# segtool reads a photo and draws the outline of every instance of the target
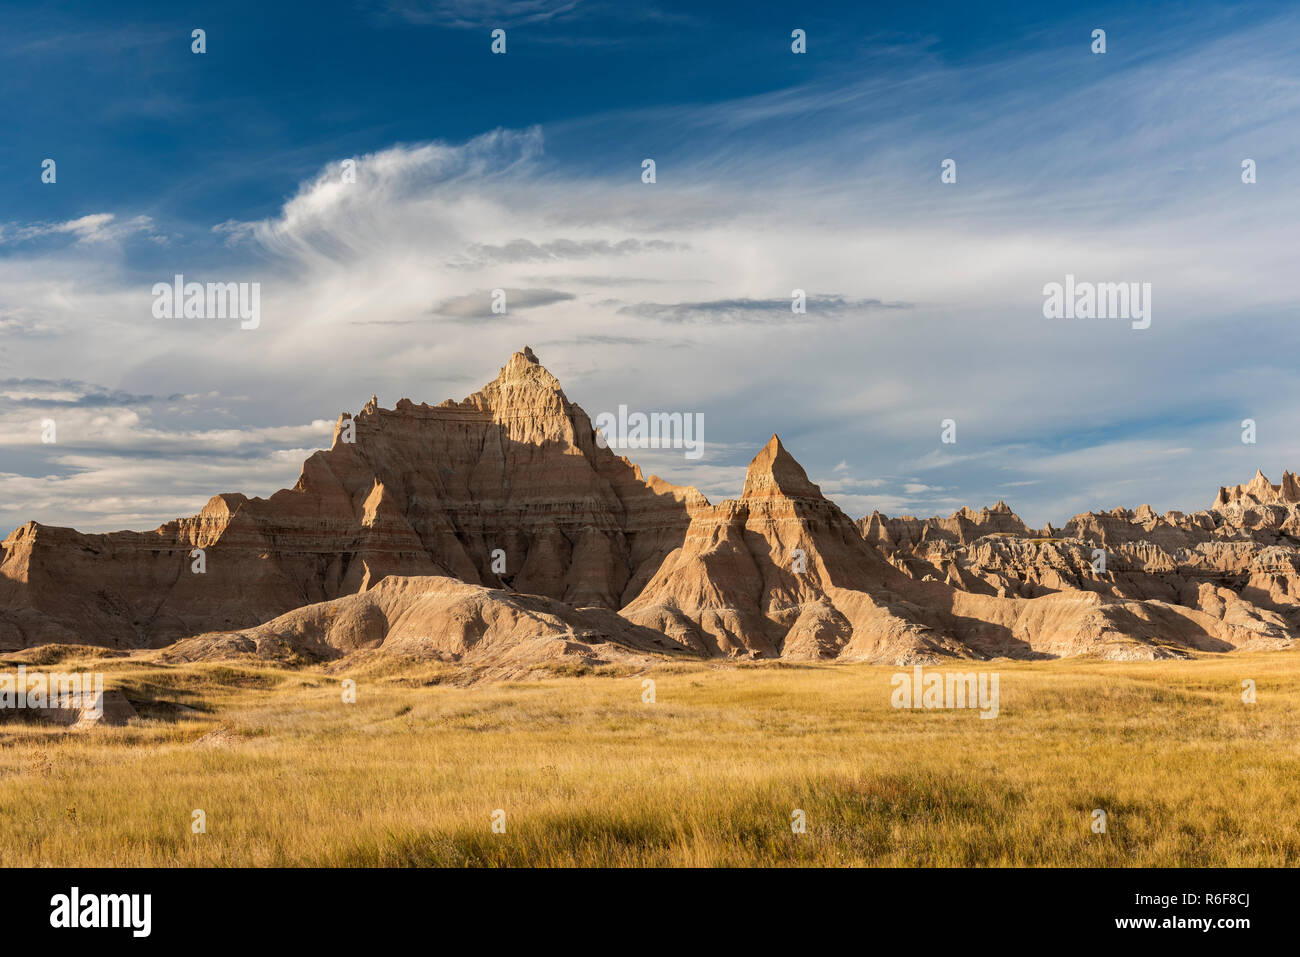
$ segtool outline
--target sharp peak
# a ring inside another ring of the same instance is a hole
[[[514,385],[525,383],[533,386],[540,385],[549,391],[562,391],[559,380],[541,364],[537,356],[530,347],[526,346],[512,354],[507,362],[500,370],[497,376],[489,386]]]
[[[778,435],[774,433],[769,441],[755,456],[749,465],[742,498],[760,494],[770,494],[773,489],[787,495],[797,495],[821,498],[820,488],[809,480],[804,469],[784,446]]]
[[[1261,469],[1257,469],[1255,475],[1245,487],[1245,491],[1255,494],[1260,494],[1278,491],[1278,486],[1274,486]]]
[[[1257,468],[1256,473],[1249,482],[1237,485],[1221,487],[1213,507],[1217,508],[1239,502],[1246,496],[1253,496],[1256,500],[1265,504],[1294,504],[1300,502],[1300,482],[1290,470],[1283,469],[1280,483],[1276,484],[1272,483],[1263,472],[1261,468]]]
[[[514,352],[502,368],[498,378],[510,374],[522,374],[527,375],[541,373],[551,375],[541,363],[534,351],[529,346],[525,346],[520,350]]]
[[[792,457],[782,442],[778,434],[774,433],[755,459],[764,454],[767,453],[773,456],[781,456]]]
[[[772,437],[754,457],[751,461],[749,468],[753,470],[756,466],[763,467],[769,467],[779,460],[788,460],[802,470],[802,468],[789,452],[781,441],[778,434],[773,433]]]

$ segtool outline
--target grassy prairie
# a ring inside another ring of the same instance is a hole
[[[642,703],[642,675],[612,670],[513,683],[459,685],[445,665],[370,660],[345,671],[275,669],[253,664],[164,666],[152,654],[97,659],[81,649],[50,668],[102,670],[145,716],[127,727],[75,730],[8,723],[0,726],[0,865],[324,865],[328,866],[601,865],[1287,865],[1300,860],[1300,654],[1269,653],[1147,663],[999,661],[982,667],[1000,673],[1001,715],[982,721],[977,711],[895,711],[890,702],[892,668],[866,665],[666,662],[651,670],[657,701]],[[356,704],[342,703],[339,680],[350,675],[358,681]],[[1094,807],[1108,812],[1106,834],[1089,829]],[[1258,683],[1257,704],[1240,700],[1245,677]],[[192,810],[206,812],[207,834],[191,834]],[[807,832],[794,834],[789,821],[796,807],[806,814]],[[505,810],[506,833],[492,833],[491,815]]]

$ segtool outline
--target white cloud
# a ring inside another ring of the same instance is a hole
[[[1062,510],[1130,504],[1130,494],[1193,507],[1261,465],[1300,465],[1293,418],[1300,392],[1289,358],[1296,350],[1293,234],[1300,198],[1279,174],[1248,188],[1237,181],[1236,154],[1248,148],[1269,172],[1300,146],[1291,117],[1300,105],[1284,44],[1267,40],[1266,26],[1179,50],[1042,103],[1028,89],[1057,50],[963,70],[926,60],[923,70],[804,86],[734,103],[574,121],[554,130],[493,131],[464,144],[407,144],[356,157],[356,183],[344,183],[334,157],[270,218],[209,225],[229,247],[203,254],[159,249],[154,276],[126,268],[113,240],[152,233],[149,217],[101,213],[62,223],[6,227],[0,241],[65,237],[64,246],[0,262],[0,371],[56,379],[90,377],[135,394],[248,397],[200,400],[186,429],[130,405],[69,413],[68,438],[120,453],[136,447],[164,456],[237,448],[311,448],[320,423],[378,393],[389,406],[401,395],[433,403],[471,393],[527,342],[589,413],[619,406],[706,414],[708,458],[644,463],[645,472],[699,485],[712,499],[738,494],[749,456],[774,431],[847,510],[989,503],[1014,486],[1028,522],[1063,521]],[[1091,279],[1151,281],[1157,309],[1151,329],[1043,319],[1041,287],[1070,273]],[[262,327],[252,332],[214,320],[153,320],[148,288],[178,272],[197,278],[262,282]],[[546,140],[559,137],[572,152],[656,119],[682,146],[652,187],[639,182],[639,156],[572,171],[546,155]],[[480,318],[477,302],[491,288],[548,292],[506,315]],[[33,409],[0,410],[0,439],[31,449]],[[4,499],[26,514],[44,500],[30,460]],[[973,115],[961,115],[963,77],[988,86],[1016,74]],[[781,126],[816,104],[827,136],[793,137]],[[955,135],[964,146],[955,188],[938,184],[938,165]],[[117,508],[152,525],[172,515],[166,498],[150,514],[143,485],[139,505]],[[1261,446],[1242,448],[1232,429],[1247,414],[1261,421]],[[1229,67],[1268,95],[1258,102],[1217,78]],[[776,309],[797,287],[810,293],[806,317]],[[764,323],[712,322],[705,305],[729,317],[759,310]],[[957,445],[940,444],[940,421],[957,419]],[[249,483],[227,482],[227,490],[252,487],[267,473],[250,464]],[[909,309],[875,309],[870,302],[913,303]],[[770,123],[782,136],[750,140]],[[817,303],[838,303],[833,323]]]
[[[0,229],[0,242],[7,243],[24,242],[43,237],[65,235],[73,237],[77,244],[117,243],[133,235],[142,234],[150,238],[157,238],[151,217],[144,215],[135,216],[122,222],[113,213],[95,213],[71,220],[51,223],[11,224]]]

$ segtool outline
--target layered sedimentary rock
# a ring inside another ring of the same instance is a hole
[[[983,566],[967,567],[958,559],[986,548],[1059,547],[1092,557],[1084,542],[1048,546],[1003,504],[977,513],[966,508],[948,519],[891,520],[875,515],[856,524],[826,499],[775,436],[751,463],[741,498],[696,512],[681,549],[668,557],[644,591],[622,613],[631,620],[659,630],[704,653],[767,657],[856,659],[904,664],[931,661],[941,656],[1043,658],[1082,654],[1115,659],[1153,658],[1245,647],[1284,647],[1290,639],[1284,624],[1240,606],[1227,612],[1160,601],[1131,600],[1122,593],[1083,588],[1062,579],[1057,588],[1012,588],[1010,581],[997,581]]]
[[[638,468],[597,444],[588,414],[568,400],[554,378],[528,349],[512,356],[493,383],[462,401],[431,406],[401,400],[389,411],[373,399],[354,417],[340,416],[331,448],[309,457],[295,486],[264,499],[218,494],[197,516],[168,523],[153,531],[90,535],[29,522],[8,537],[0,553],[0,649],[76,640],[116,647],[157,647],[195,633],[253,626],[296,608],[365,590],[388,575],[452,575],[462,580],[614,609],[637,593],[662,559],[682,541],[693,510],[708,505],[697,491],[642,477]],[[194,573],[193,549],[203,549],[203,574]]]
[[[855,523],[821,493],[776,436],[753,458],[740,498],[711,505],[696,490],[663,483],[597,443],[591,421],[527,349],[513,356],[493,382],[464,400],[432,406],[401,400],[389,411],[373,399],[355,416],[340,416],[331,448],[309,457],[295,486],[265,499],[219,494],[197,515],[147,531],[91,535],[29,522],[0,545],[0,651],[60,641],[139,649],[179,642],[168,654],[185,659],[249,655],[293,661],[325,660],[357,652],[391,652],[439,659],[506,674],[525,672],[532,662],[630,660],[657,653],[916,663],[940,658],[1088,656],[1122,659],[1176,656],[1198,651],[1290,647],[1300,623],[1300,483],[1288,472],[1277,487],[1263,477],[1221,492],[1212,509],[1157,516],[1149,507],[1078,515],[1059,529],[1030,529],[1004,504],[932,519],[873,515]]]
[[[1204,640],[1187,644],[1212,648],[1289,646],[1300,626],[1300,488],[1289,471],[1276,487],[1259,473],[1251,483],[1221,490],[1212,508],[1190,514],[1174,511],[1159,515],[1147,506],[1076,515],[1060,529],[1029,530],[1002,504],[977,514],[965,509],[948,519],[887,518],[876,514],[858,521],[861,531],[894,565],[914,580],[939,580],[972,595],[1025,597],[1087,593],[1181,616],[1191,613],[1214,620]],[[1145,625],[1134,620],[1127,630],[1139,633]]]
[[[926,608],[907,605],[892,587],[911,584],[864,541],[849,518],[822,495],[775,435],[749,466],[742,496],[696,512],[681,548],[669,556],[641,594],[622,611],[628,619],[661,631],[704,654],[804,658],[852,658],[918,660],[942,654],[970,654],[957,640],[935,628],[939,619]]]

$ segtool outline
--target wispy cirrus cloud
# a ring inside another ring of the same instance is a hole
[[[524,310],[573,300],[577,297],[571,293],[550,289],[525,288],[521,289],[500,289],[503,312],[494,312],[493,307],[495,296],[493,290],[482,290],[448,299],[434,305],[429,311],[438,315],[458,319],[491,319],[508,314],[508,310]]]
[[[671,303],[642,302],[619,306],[618,313],[675,323],[707,322],[712,323],[805,322],[826,318],[836,318],[849,314],[875,310],[908,309],[909,303],[885,303],[878,299],[853,299],[837,295],[805,295],[801,303],[805,311],[794,311],[795,296],[788,299],[757,299],[743,298]]]
[[[448,264],[460,268],[481,268],[488,265],[508,263],[525,263],[558,262],[596,257],[617,257],[657,252],[682,252],[689,249],[688,244],[654,239],[644,240],[629,238],[611,241],[602,238],[581,240],[555,239],[540,244],[527,239],[516,239],[501,245],[473,244]]]
[[[0,243],[12,244],[28,242],[39,238],[65,236],[80,244],[90,244],[118,242],[135,235],[142,235],[148,238],[159,239],[151,218],[146,215],[138,215],[126,220],[119,220],[114,213],[96,213],[61,222],[0,225]]]
[[[388,0],[387,7],[390,12],[412,23],[444,26],[453,28],[510,27],[519,25],[543,23],[571,17],[580,12],[583,0]]]

